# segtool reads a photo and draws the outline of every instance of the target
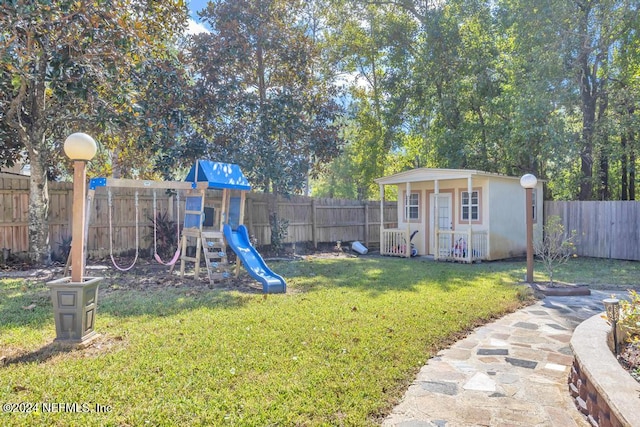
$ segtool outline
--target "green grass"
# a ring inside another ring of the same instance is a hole
[[[601,259],[582,257],[571,258],[566,264],[555,267],[554,280],[568,283],[589,285],[590,289],[612,289],[625,290],[631,288],[640,289],[640,262],[619,260]],[[534,267],[534,281],[545,281],[549,279],[541,263],[535,262]],[[515,272],[520,268],[524,268],[522,262],[503,262],[495,263],[503,269]],[[524,269],[521,275],[517,277],[524,281]]]
[[[568,264],[560,266],[554,274],[560,280],[578,284],[587,284],[592,288],[621,288],[623,289],[640,287],[640,262],[630,261],[584,258],[579,257],[570,260]],[[538,264],[536,267],[540,272],[544,272],[542,266]]]
[[[0,368],[0,403],[37,402],[77,403],[93,410],[96,404],[112,406],[110,413],[46,413],[41,410],[34,414],[0,413],[0,425],[244,425],[375,425],[393,407],[426,359],[477,324],[515,309],[527,295],[525,289],[516,282],[524,275],[524,263],[489,263],[465,265],[385,258],[364,257],[357,259],[317,259],[272,265],[273,269],[288,279],[287,295],[267,295],[218,290],[191,290],[187,281],[182,287],[150,290],[121,289],[107,294],[99,302],[96,330],[103,335],[96,344],[86,350],[62,351],[50,345],[55,335],[51,305],[45,283],[31,283],[19,280],[0,280],[0,352],[7,357],[6,365]],[[628,265],[624,271],[636,272],[636,266]],[[32,310],[23,309],[33,303],[37,306]],[[614,267],[624,278],[621,267]]]

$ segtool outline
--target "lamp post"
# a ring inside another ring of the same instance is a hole
[[[64,147],[64,152],[74,162],[73,193],[73,209],[72,216],[73,220],[72,233],[71,264],[72,271],[71,275],[72,281],[80,283],[83,279],[85,263],[84,248],[84,225],[86,220],[85,215],[86,203],[85,205],[86,181],[86,163],[94,157],[97,149],[96,143],[92,137],[83,133],[74,133],[65,140]]]
[[[521,186],[525,189],[526,195],[525,205],[526,221],[527,258],[527,270],[526,279],[527,283],[533,283],[533,207],[532,198],[533,188],[535,188],[537,184],[537,178],[531,174],[526,174],[521,177],[520,182]]]
[[[56,342],[85,345],[98,336],[94,330],[95,316],[97,305],[98,287],[101,277],[84,277],[85,264],[84,245],[84,228],[86,220],[85,215],[86,204],[85,200],[86,186],[86,163],[94,157],[97,149],[96,142],[89,135],[82,133],[74,133],[65,140],[64,147],[64,152],[74,162],[73,189],[71,264],[72,272],[71,276],[46,283],[51,288],[56,328]]]
[[[617,322],[619,321],[620,311],[620,301],[616,298],[612,298],[603,299],[603,303],[605,308],[607,319],[611,322],[612,326],[614,353],[617,357],[618,353],[617,328]]]

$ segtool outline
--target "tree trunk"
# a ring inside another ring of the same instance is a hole
[[[596,96],[592,94],[591,86],[588,76],[583,76],[581,85],[582,99],[582,112],[583,116],[582,125],[582,132],[580,154],[581,168],[580,166],[581,176],[579,199],[583,201],[591,199],[593,190],[593,143],[595,119]],[[587,69],[589,65],[585,65]]]
[[[277,229],[276,228],[279,221],[278,206],[278,194],[275,190],[269,195],[268,202],[268,212],[271,228],[271,245],[277,245],[278,243]]]
[[[596,120],[596,107],[599,94],[598,89],[598,62],[590,63],[590,58],[592,54],[593,42],[589,33],[590,29],[589,21],[592,10],[592,3],[586,3],[579,6],[581,15],[578,29],[580,42],[580,50],[577,60],[579,76],[579,87],[581,100],[582,122],[581,145],[580,149],[581,175],[579,195],[579,200],[590,200],[593,196],[593,168],[594,128]]]
[[[598,193],[600,200],[609,200],[610,196],[609,181],[609,143],[607,135],[602,135],[601,140],[599,154],[599,169],[598,173],[599,183]],[[601,95],[599,98],[600,102],[598,104],[598,114],[596,119],[599,123],[603,121],[608,105],[608,97],[604,81],[600,86],[599,92]]]
[[[120,153],[120,149],[117,147],[112,151],[111,155],[112,171],[112,177],[115,178],[122,178],[122,169],[121,164],[119,158]]]
[[[628,132],[627,150],[626,152],[628,155],[628,170],[629,174],[628,187],[628,200],[635,200],[635,184],[636,176],[635,172],[636,152],[636,132],[632,127]],[[635,107],[630,107],[628,111],[631,118],[635,112]]]
[[[29,256],[31,261],[37,265],[51,265],[51,247],[49,239],[49,227],[48,218],[49,200],[47,174],[45,168],[46,161],[43,159],[42,150],[38,150],[31,148],[29,152],[30,163],[31,167],[28,224],[29,248]]]
[[[288,233],[288,221],[280,218],[278,210],[278,205],[279,191],[275,185],[273,191],[269,199],[268,207],[271,232],[271,247],[274,252],[279,255],[284,248],[284,242]]]
[[[29,255],[31,262],[37,265],[51,265],[51,247],[49,239],[49,226],[48,219],[49,199],[46,167],[48,163],[48,156],[46,144],[46,120],[45,116],[46,106],[46,90],[45,79],[47,68],[47,62],[42,59],[33,63],[35,79],[28,82],[23,80],[21,89],[25,95],[21,102],[16,102],[17,107],[8,115],[13,119],[12,125],[16,130],[22,143],[28,152],[31,168],[28,221]],[[29,85],[32,89],[28,90]]]
[[[608,181],[609,177],[609,159],[608,154],[604,148],[603,148],[600,153],[599,170],[598,174],[599,180],[599,187],[598,191],[599,195],[599,200],[608,200],[610,196],[609,189]]]

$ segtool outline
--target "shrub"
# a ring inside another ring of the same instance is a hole
[[[53,254],[54,261],[62,262],[66,262],[68,258],[70,253],[72,240],[71,236],[62,236],[60,241],[56,242],[59,247],[59,251]]]
[[[629,290],[629,300],[620,300],[621,312],[619,324],[621,330],[626,336],[624,337],[627,344],[619,356],[619,360],[623,367],[628,370],[631,376],[640,382],[640,295],[634,290]]]
[[[153,223],[147,227],[151,228],[145,239],[152,241],[152,245],[151,249],[153,249],[154,233],[154,228],[155,230],[156,244],[157,252],[160,257],[169,257],[173,256],[179,244],[177,234],[178,232],[176,222],[170,219],[167,212],[158,212],[154,223],[153,216],[148,216],[147,219]]]
[[[543,265],[548,274],[550,284],[553,285],[554,275],[554,268],[567,262],[570,257],[575,256],[575,246],[577,238],[575,229],[568,236],[559,216],[555,215],[549,217],[543,229],[543,239],[534,242],[534,251],[539,260]]]
[[[280,253],[284,247],[284,241],[288,234],[288,228],[289,224],[288,220],[279,218],[276,214],[270,214],[271,238],[271,247],[275,254],[280,254]]]
[[[640,341],[640,294],[634,290],[629,290],[629,300],[620,300],[621,314],[619,323],[627,332],[628,336],[626,337],[627,341]]]

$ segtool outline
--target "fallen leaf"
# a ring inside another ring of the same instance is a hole
[[[32,310],[36,308],[36,304],[31,304],[27,306],[23,306],[22,309],[27,310]]]

